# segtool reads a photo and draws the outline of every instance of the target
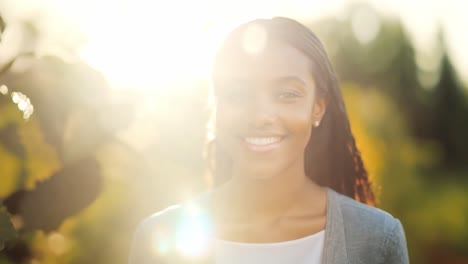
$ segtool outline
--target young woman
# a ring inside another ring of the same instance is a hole
[[[389,214],[366,204],[374,205],[374,198],[362,160],[351,131],[337,79],[324,48],[315,34],[298,22],[284,17],[265,20],[255,20],[242,25],[230,33],[218,53],[214,64],[212,81],[216,104],[215,139],[212,143],[213,171],[220,184],[212,191],[203,194],[179,206],[173,207],[151,216],[142,223],[136,232],[130,256],[130,264],[152,263],[294,263],[298,264],[339,263],[408,263],[408,258],[405,237],[401,223]]]

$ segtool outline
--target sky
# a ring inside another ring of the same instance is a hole
[[[131,86],[148,87],[175,79],[182,74],[206,77],[209,73],[211,59],[224,34],[240,22],[259,17],[288,16],[300,19],[317,19],[328,16],[341,16],[347,4],[366,1],[384,14],[400,17],[419,51],[430,55],[436,42],[436,31],[439,25],[444,26],[449,52],[460,75],[468,84],[468,35],[465,31],[468,26],[468,17],[465,13],[468,8],[468,1],[460,0],[370,0],[362,1],[340,0],[239,0],[235,1],[215,0],[184,1],[180,0],[165,1],[129,0],[0,0],[0,12],[11,25],[10,32],[14,29],[15,21],[32,18],[41,30],[45,40],[39,43],[44,53],[59,53],[65,56],[63,46],[80,44],[80,57],[105,74],[115,86],[127,87]],[[0,59],[6,57],[5,53],[14,53],[10,39],[14,39],[14,33],[5,32],[0,52]],[[151,24],[154,34],[148,34],[147,28],[142,28],[141,23]],[[185,58],[183,64],[173,58],[176,51],[179,58]],[[154,76],[154,72],[159,72],[161,76]],[[169,36],[162,40],[160,36]]]

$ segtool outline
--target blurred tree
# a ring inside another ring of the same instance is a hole
[[[466,136],[468,133],[468,122],[465,121],[468,116],[468,110],[467,99],[463,92],[461,84],[455,73],[454,69],[446,52],[444,52],[441,63],[440,78],[434,89],[434,103],[432,111],[425,114],[432,113],[433,119],[433,127],[426,127],[426,130],[432,132],[432,138],[441,143],[444,153],[443,162],[443,166],[449,168],[454,168],[461,167],[468,168],[468,140]]]
[[[406,229],[412,263],[465,263],[468,258],[465,253],[468,246],[468,230],[465,223],[468,218],[468,194],[465,187],[468,170],[467,136],[468,132],[466,118],[468,114],[466,90],[456,75],[446,49],[442,29],[440,29],[438,46],[429,57],[417,59],[418,54],[400,22],[383,16],[367,4],[354,4],[338,19],[328,19],[311,25],[324,40],[342,82],[352,125],[366,164],[374,181],[374,188],[380,195],[380,206],[401,219]],[[428,71],[424,59],[437,66]],[[421,73],[430,78],[430,83],[421,78]]]
[[[28,188],[27,181],[31,171],[27,169],[30,159],[40,154],[36,153],[31,157],[26,156],[25,148],[31,148],[26,144],[34,131],[23,131],[18,128],[27,124],[11,123],[0,128],[0,141],[5,149],[19,160],[22,168],[16,176],[17,181],[16,190],[4,199],[4,203],[9,212],[21,220],[21,232],[25,233],[39,229],[49,232],[58,228],[63,221],[89,205],[98,197],[102,186],[101,170],[95,157],[95,153],[98,147],[113,139],[116,131],[126,126],[131,119],[131,108],[120,109],[112,106],[103,78],[84,64],[68,64],[55,58],[45,58],[38,60],[32,59],[30,68],[24,72],[9,72],[0,77],[0,82],[8,87],[11,93],[18,92],[28,95],[34,106],[34,114],[27,123],[33,122],[38,125],[44,136],[45,144],[54,147],[60,166],[45,177],[45,181],[36,184],[37,179],[33,180],[33,185]],[[19,253],[25,259],[29,259],[24,250],[13,249],[6,252],[12,259],[19,260]],[[105,116],[109,114],[107,107],[111,108],[114,114],[123,113],[118,120]],[[43,166],[51,164],[49,160]],[[25,246],[20,242],[19,246]]]
[[[68,63],[56,57],[45,57],[38,59],[29,53],[21,53],[10,61],[4,63],[0,77],[0,83],[3,88],[0,98],[0,157],[7,156],[15,164],[19,164],[19,169],[6,170],[0,165],[1,182],[12,179],[15,183],[6,189],[0,188],[6,208],[16,219],[16,227],[24,234],[40,229],[49,232],[58,228],[63,221],[88,206],[98,197],[102,187],[101,170],[95,156],[96,149],[102,144],[114,139],[115,132],[128,125],[132,118],[132,108],[127,103],[124,109],[111,100],[108,87],[102,75],[83,63]],[[29,242],[23,240],[4,252],[14,263],[20,263],[30,258]],[[10,230],[5,227],[12,227],[1,220],[0,234],[3,242],[4,236],[11,238]],[[6,218],[5,212],[0,210],[0,217]],[[118,119],[108,115],[111,114],[120,115]]]
[[[5,245],[8,241],[13,239],[16,238],[16,234],[12,224],[8,213],[2,206],[2,202],[0,199],[0,251],[4,249]],[[1,42],[1,37],[6,25],[1,15],[0,16],[0,40]],[[2,136],[0,135],[0,138],[9,137],[10,137],[12,133],[7,129],[6,133],[3,129],[0,133],[4,133],[8,135],[6,136]],[[4,103],[3,97],[0,97],[0,104]],[[3,73],[1,72],[0,72],[1,75]]]
[[[468,134],[468,125],[464,120],[468,113],[468,108],[465,88],[456,74],[446,50],[442,29],[439,29],[439,43],[432,60],[437,59],[441,53],[440,66],[433,72],[425,73],[432,75],[431,79],[439,79],[431,87],[424,87],[419,77],[419,73],[423,71],[416,61],[416,55],[412,43],[400,21],[380,15],[372,6],[362,3],[351,5],[346,11],[341,20],[329,18],[310,25],[324,40],[342,82],[352,82],[360,85],[365,89],[379,89],[384,91],[398,106],[408,124],[411,134],[415,139],[435,142],[442,146],[443,163],[439,164],[442,168],[459,168],[468,170],[468,138],[464,135]],[[369,35],[363,43],[362,34]]]

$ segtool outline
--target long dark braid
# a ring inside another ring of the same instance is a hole
[[[333,68],[323,45],[316,35],[308,28],[294,20],[280,17],[270,19],[261,19],[252,21],[242,25],[233,31],[225,42],[236,41],[245,29],[251,25],[258,25],[264,27],[269,38],[288,43],[301,51],[312,60],[312,74],[316,82],[317,96],[323,96],[328,102],[325,114],[319,127],[313,129],[310,140],[305,150],[305,174],[319,185],[329,187],[342,194],[364,203],[374,205],[375,199],[368,176],[351,130],[344,103],[336,74]],[[211,168],[216,178],[217,183],[224,182],[227,176],[217,172],[222,171],[223,163],[222,153],[217,153],[216,144],[212,141],[208,146],[211,159]]]

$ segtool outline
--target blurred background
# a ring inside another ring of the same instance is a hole
[[[339,75],[352,127],[378,196],[378,205],[400,219],[405,227],[411,263],[468,263],[468,33],[468,3],[464,1],[413,0],[347,1],[343,0],[235,1],[54,0],[1,0],[0,85],[0,199],[3,203],[0,213],[0,263],[126,263],[132,234],[139,221],[144,217],[169,205],[179,202],[207,189],[206,173],[203,151],[210,112],[208,96],[210,65],[217,46],[228,31],[240,23],[257,17],[287,16],[301,21],[318,34],[325,44]]]

